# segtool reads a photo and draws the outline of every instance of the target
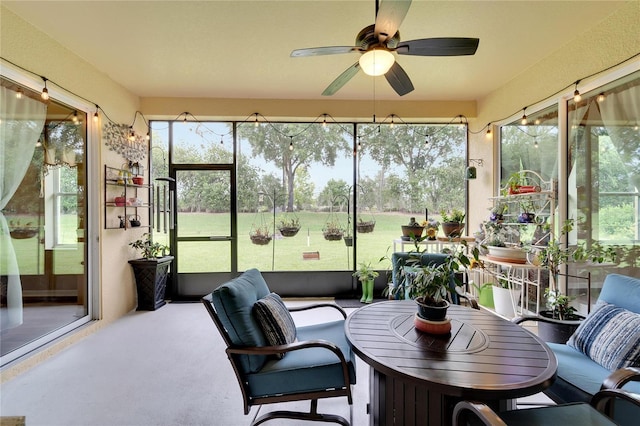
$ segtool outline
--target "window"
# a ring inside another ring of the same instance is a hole
[[[586,264],[574,265],[574,273],[583,275],[591,272],[592,287],[598,288],[608,273],[615,272],[638,277],[638,260],[640,252],[640,132],[637,127],[640,122],[640,109],[637,101],[640,97],[640,71],[581,95],[582,101],[568,101],[568,141],[569,145],[568,172],[568,217],[575,219],[576,227],[570,243],[581,243],[587,245],[599,244],[617,247],[618,255],[617,263],[592,266]],[[597,295],[596,291],[592,296],[592,301]]]
[[[2,102],[0,150],[3,154],[0,159],[3,183],[0,201],[0,220],[2,244],[0,262],[0,325],[2,329],[0,340],[2,363],[8,362],[88,320],[89,304],[86,269],[87,263],[85,244],[86,236],[85,175],[87,130],[85,113],[54,99],[43,103],[39,93],[2,77],[0,86]]]
[[[465,179],[467,128],[462,124],[444,125],[384,124],[264,122],[257,126],[252,122],[152,122],[152,153],[154,178],[169,172],[176,180],[177,202],[178,273],[229,272],[256,267],[262,271],[349,271],[362,261],[384,269],[389,265],[378,262],[401,236],[401,225],[407,225],[411,216],[422,222],[427,209],[431,218],[440,220],[440,210],[465,209],[466,199]],[[231,234],[234,223],[237,231],[234,239]]]

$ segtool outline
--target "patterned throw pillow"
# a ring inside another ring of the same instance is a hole
[[[596,305],[594,310],[580,325],[567,342],[567,345],[583,353],[596,362],[611,371],[627,366],[640,367],[640,315],[608,303],[599,301]]]
[[[296,328],[292,317],[278,294],[271,293],[266,296],[255,303],[253,307],[253,313],[255,317],[260,325],[269,345],[280,345],[292,343],[296,340]],[[275,357],[281,359],[285,354],[280,354]]]

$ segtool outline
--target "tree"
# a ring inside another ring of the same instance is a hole
[[[343,180],[330,179],[327,183],[325,187],[318,196],[318,204],[322,206],[330,206],[331,211],[342,211],[349,199],[349,185]]]
[[[408,125],[388,126],[375,126],[363,126],[361,139],[362,147],[359,155],[368,155],[384,169],[398,171],[398,165],[404,173],[398,175],[403,183],[398,192],[387,191],[390,198],[385,199],[385,204],[399,206],[399,197],[406,196],[405,204],[400,207],[412,212],[423,211],[427,203],[425,196],[425,185],[432,186],[432,202],[445,198],[451,194],[451,188],[440,188],[431,182],[437,171],[446,175],[449,184],[454,184],[455,192],[463,193],[464,180],[466,128],[460,125],[432,126]],[[442,207],[436,204],[428,206],[434,212]],[[449,161],[454,157],[459,161]],[[429,135],[427,144],[425,134]],[[464,206],[462,201],[458,207]]]
[[[258,127],[245,125],[237,127],[240,137],[249,141],[253,157],[261,157],[266,161],[274,164],[283,170],[283,183],[286,187],[287,197],[287,211],[293,211],[295,197],[294,193],[296,173],[303,167],[315,162],[328,166],[333,166],[337,157],[341,154],[351,153],[348,141],[348,135],[343,132],[341,127],[331,125],[324,127],[320,124],[274,123],[268,123]],[[292,143],[293,149],[288,149]]]

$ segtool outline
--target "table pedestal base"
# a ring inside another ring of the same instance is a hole
[[[370,379],[370,426],[396,425],[411,426],[415,425],[432,426],[451,425],[452,420],[453,408],[462,398],[445,395],[432,389],[427,386],[401,380],[384,374],[371,368]],[[495,411],[501,411],[509,409],[515,409],[515,400],[502,400],[500,401],[483,401]]]

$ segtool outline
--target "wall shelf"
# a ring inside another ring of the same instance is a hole
[[[126,230],[130,228],[140,228],[153,229],[153,206],[151,194],[153,193],[153,184],[134,184],[130,171],[126,169],[110,167],[105,165],[104,194],[104,229],[119,229]],[[141,221],[140,226],[132,226],[131,221],[132,218]]]

